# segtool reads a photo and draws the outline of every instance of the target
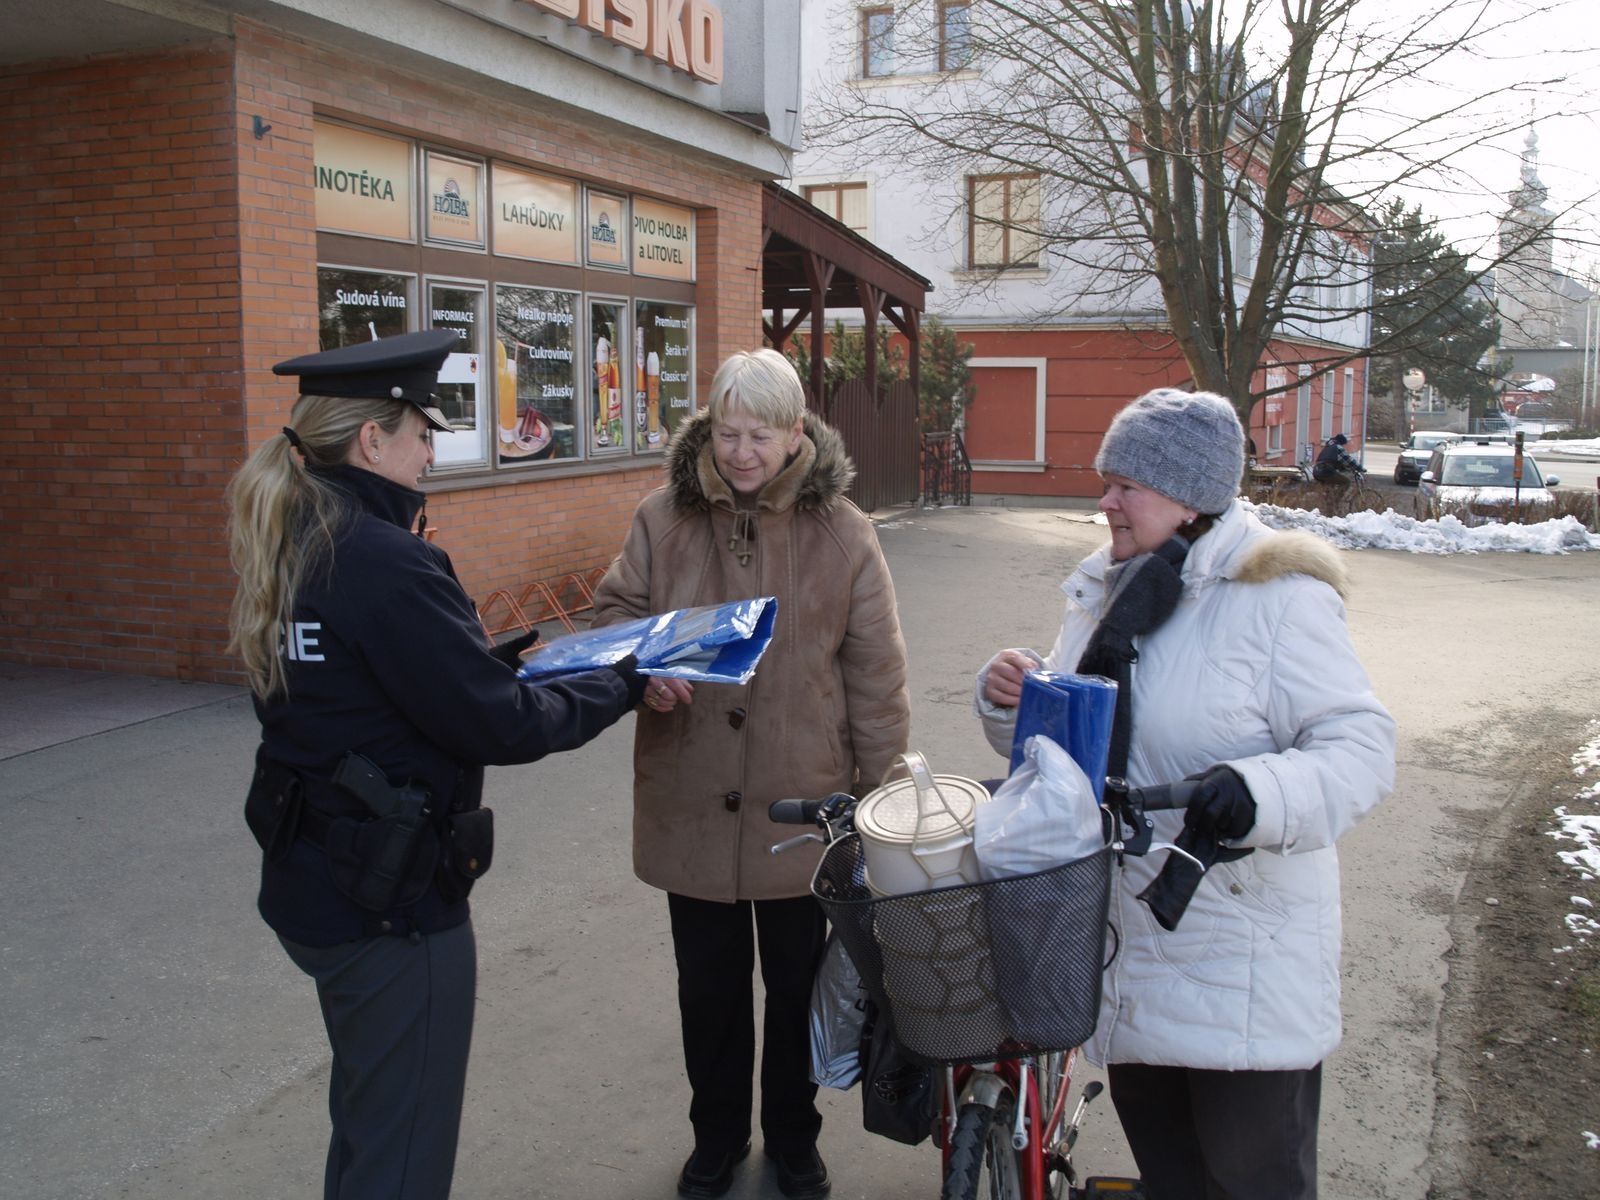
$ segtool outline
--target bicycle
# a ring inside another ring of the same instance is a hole
[[[1104,1088],[1098,1080],[1085,1085],[1069,1120],[1065,1113],[1079,1048],[1092,1032],[1098,1011],[1112,855],[1155,849],[1148,811],[1185,806],[1194,786],[1191,781],[1139,790],[1107,780],[1107,844],[1094,855],[1033,874],[898,896],[874,896],[867,885],[860,838],[854,831],[855,798],[840,792],[821,800],[779,800],[768,811],[774,822],[816,825],[823,834],[805,833],[771,847],[774,854],[809,840],[827,845],[811,889],[850,955],[872,1000],[908,1053],[938,1069],[941,1100],[933,1136],[942,1150],[942,1200],[1089,1200],[1147,1195],[1137,1179],[1094,1175],[1080,1185],[1072,1153],[1089,1106]]]

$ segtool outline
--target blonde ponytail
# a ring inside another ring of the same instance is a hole
[[[230,651],[241,656],[253,693],[264,700],[286,691],[280,644],[305,578],[313,567],[331,562],[335,534],[348,509],[343,495],[306,468],[329,468],[345,461],[349,446],[367,421],[375,421],[390,435],[400,428],[407,406],[402,402],[302,395],[289,419],[295,442],[287,435],[270,438],[249,457],[229,484],[226,495],[229,511],[227,531],[231,563],[238,580],[230,611]],[[295,444],[301,447],[305,462],[297,461]]]

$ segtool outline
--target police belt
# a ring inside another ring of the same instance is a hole
[[[492,811],[481,807],[436,818],[430,792],[412,782],[396,788],[372,761],[354,752],[346,754],[327,783],[308,779],[289,765],[259,755],[246,806],[246,818],[269,864],[285,858],[296,839],[307,843],[327,855],[339,893],[366,912],[387,912],[415,904],[433,884],[447,903],[464,898],[492,862]],[[331,786],[360,800],[366,813],[335,815],[311,803],[309,797]]]

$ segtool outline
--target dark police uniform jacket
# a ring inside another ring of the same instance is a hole
[[[356,751],[378,767],[391,785],[425,787],[441,838],[447,838],[449,815],[479,808],[483,765],[527,762],[584,744],[629,711],[628,685],[610,669],[536,685],[518,680],[514,671],[491,655],[475,611],[444,552],[410,532],[425,496],[366,470],[344,465],[318,474],[351,497],[355,513],[336,533],[331,564],[308,573],[283,639],[288,693],[255,703],[263,734],[257,763],[290,767],[304,784],[306,802],[347,831],[372,814],[356,796],[328,782],[346,752]],[[469,880],[441,874],[412,905],[379,914],[356,907],[336,885],[328,852],[300,836],[278,857],[264,861],[258,907],[269,927],[289,941],[320,947],[382,933],[433,933],[466,921]]]

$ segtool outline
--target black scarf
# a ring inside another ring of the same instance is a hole
[[[1180,572],[1191,543],[1175,534],[1154,552],[1136,556],[1120,566],[1109,592],[1104,612],[1077,665],[1077,673],[1110,677],[1118,686],[1107,766],[1107,776],[1125,777],[1131,737],[1131,666],[1139,658],[1132,639],[1156,630],[1174,613],[1184,588]]]

